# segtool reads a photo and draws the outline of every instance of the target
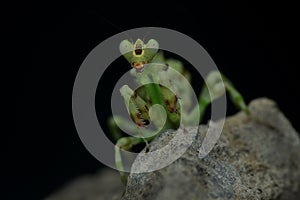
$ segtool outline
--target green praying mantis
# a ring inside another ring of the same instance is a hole
[[[199,107],[191,108],[191,104],[190,100],[192,92],[190,88],[183,84],[182,77],[191,82],[191,74],[186,70],[181,62],[177,60],[164,58],[163,53],[159,51],[159,45],[156,40],[151,39],[145,44],[141,39],[137,39],[135,43],[124,40],[120,43],[120,51],[133,68],[132,73],[134,79],[143,86],[134,91],[127,85],[121,86],[120,91],[121,95],[124,99],[125,105],[129,115],[134,124],[130,123],[128,119],[118,116],[111,117],[108,123],[110,129],[116,140],[115,149],[115,164],[120,173],[122,183],[126,185],[126,176],[124,171],[120,149],[127,150],[131,150],[134,146],[142,143],[146,144],[146,153],[151,141],[155,138],[157,134],[168,129],[179,129],[180,117],[185,113],[185,121],[193,120],[199,113],[200,123],[209,104],[227,91],[236,107],[249,114],[248,109],[241,94],[235,88],[231,82],[223,75],[216,71],[211,72],[207,75],[206,80],[198,99],[198,103]],[[129,133],[140,137],[129,136],[125,137],[121,137],[120,132],[116,124],[122,124]],[[141,129],[150,125],[152,124],[156,127],[155,131],[143,130],[141,134]],[[181,99],[187,102],[181,109],[179,102]],[[165,110],[159,109],[155,109],[154,105],[159,105]],[[170,68],[175,69],[180,75],[171,72]],[[154,80],[157,83],[146,84]],[[226,87],[219,87],[221,83]],[[149,68],[147,65],[153,65]]]

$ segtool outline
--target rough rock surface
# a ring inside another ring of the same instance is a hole
[[[170,165],[158,171],[149,173],[133,174],[129,176],[128,183],[123,200],[132,199],[154,200],[167,199],[223,199],[285,199],[290,200],[295,199],[300,199],[299,193],[300,189],[300,146],[299,135],[293,128],[289,122],[278,109],[273,101],[266,99],[260,99],[253,101],[250,105],[251,117],[246,116],[243,112],[231,117],[227,118],[220,138],[210,153],[201,160],[198,156],[198,151],[201,145],[202,137],[196,137],[190,148],[185,152],[183,156]],[[151,143],[149,151],[153,151],[168,143],[173,136],[171,131],[162,134]],[[140,163],[134,163],[134,167],[147,167],[147,165],[153,165],[153,163],[147,163],[147,159]],[[207,126],[201,126],[198,135],[206,134]],[[163,162],[158,156],[157,162]],[[196,131],[191,128],[187,131]]]
[[[121,198],[123,191],[123,187],[121,183],[119,173],[115,170],[109,169],[105,169],[94,175],[87,175],[80,177],[69,184],[65,186],[59,191],[45,199],[46,200],[118,200]]]
[[[253,200],[257,199],[294,200],[300,199],[300,143],[299,136],[285,117],[278,109],[273,101],[266,99],[259,99],[253,101],[250,105],[251,117],[246,116],[243,112],[226,119],[224,128],[218,141],[209,155],[201,159],[197,156],[208,126],[200,126],[199,131],[192,144],[181,158],[161,170],[149,173],[135,174],[130,175],[125,193],[122,198],[123,200],[134,199],[149,199],[153,200],[158,199],[188,199],[223,199],[248,199]],[[120,199],[122,195],[122,186],[117,172],[113,170],[105,170],[99,174],[78,179],[46,200],[82,200]],[[157,137],[150,145],[150,152],[160,148],[166,144],[174,135],[171,130]],[[133,167],[146,167],[153,164],[145,160],[141,163],[135,162]],[[188,132],[197,130],[197,128],[187,128]]]

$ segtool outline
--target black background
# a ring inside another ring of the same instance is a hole
[[[299,131],[298,115],[300,110],[298,103],[300,99],[299,95],[298,56],[299,35],[296,29],[299,25],[298,15],[296,5],[289,2],[283,3],[267,3],[233,2],[229,3],[212,1],[202,2],[198,5],[174,3],[164,6],[157,2],[149,2],[145,5],[129,1],[122,4],[116,2],[110,6],[98,4],[52,4],[34,5],[27,9],[20,7],[16,10],[18,24],[20,24],[20,34],[27,50],[21,53],[29,58],[29,64],[22,64],[18,70],[20,74],[19,82],[16,92],[17,98],[16,133],[11,133],[4,139],[6,144],[4,152],[8,156],[9,172],[4,171],[10,199],[40,199],[48,195],[73,178],[83,174],[96,172],[102,165],[90,155],[81,142],[74,127],[71,105],[72,101],[72,89],[76,74],[83,60],[94,47],[109,37],[122,31],[137,27],[152,26],[170,28],[181,32],[191,37],[200,43],[212,57],[220,70],[226,74],[243,94],[247,102],[255,98],[265,96],[275,100],[281,109],[291,121],[294,127]],[[103,89],[101,95],[97,95],[97,106],[104,105],[103,112],[98,112],[100,122],[105,124],[105,117],[109,111],[107,106],[110,96],[109,92],[113,86],[112,75],[119,76],[128,65],[111,67],[106,77],[99,85]],[[236,112],[229,104],[229,114]],[[18,148],[11,148],[13,144]]]

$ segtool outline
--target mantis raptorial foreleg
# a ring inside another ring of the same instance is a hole
[[[185,70],[183,65],[180,61],[172,59],[165,59],[161,53],[158,53],[159,45],[157,41],[152,39],[145,44],[142,40],[138,39],[134,44],[126,40],[122,41],[120,45],[120,51],[128,61],[134,69],[132,73],[138,84],[144,86],[133,90],[127,85],[122,86],[120,90],[121,94],[124,99],[127,111],[132,121],[127,120],[121,116],[113,116],[109,121],[109,126],[115,140],[117,141],[115,145],[115,160],[116,168],[120,171],[122,183],[126,184],[126,177],[122,160],[121,150],[129,151],[134,146],[144,142],[149,149],[149,142],[155,138],[156,134],[167,129],[173,129],[184,128],[183,124],[192,124],[194,125],[198,123],[189,123],[199,119],[199,108],[200,110],[200,123],[203,119],[206,108],[215,100],[227,92],[234,104],[248,115],[249,111],[241,95],[227,78],[218,71],[213,71],[208,74],[205,80],[205,84],[198,99],[198,106],[191,108],[193,102],[192,98],[193,89],[189,86],[191,74]],[[121,137],[120,127],[123,131],[132,135],[132,137]],[[150,125],[154,125],[150,131]],[[185,85],[184,80],[188,82]],[[182,105],[179,103],[186,102]]]

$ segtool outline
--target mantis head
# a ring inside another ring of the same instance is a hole
[[[141,72],[143,71],[145,64],[149,63],[151,61],[158,51],[159,47],[159,45],[157,41],[153,39],[150,39],[146,45],[141,39],[137,39],[135,43],[132,43],[127,40],[123,40],[120,44],[119,48],[121,53],[132,66],[132,67],[136,69],[136,71]]]

